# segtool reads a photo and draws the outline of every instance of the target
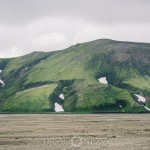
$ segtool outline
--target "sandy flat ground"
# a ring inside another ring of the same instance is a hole
[[[150,150],[150,114],[88,114],[43,114],[39,114],[13,115],[6,115],[0,114],[0,150],[70,150],[74,149],[76,150],[80,149],[87,150],[145,150]]]

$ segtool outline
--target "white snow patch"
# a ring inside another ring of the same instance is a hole
[[[133,94],[137,97],[138,97],[138,101],[140,102],[144,102],[145,104],[146,100],[144,97],[137,94]],[[141,103],[141,106],[145,108],[146,110],[150,111],[150,108],[147,107]]]
[[[39,61],[41,62],[45,61],[43,60]]]
[[[2,70],[0,70],[0,73],[2,73]]]
[[[134,95],[138,98],[139,103],[140,102],[144,102],[145,104],[146,100],[144,97],[137,94]]]
[[[64,110],[62,106],[57,103],[54,104],[55,108],[55,112],[64,112]]]
[[[147,107],[143,105],[143,106],[146,110],[150,111],[150,109]]]
[[[103,84],[108,84],[108,82],[106,78],[107,77],[102,77],[98,79],[99,82]]]
[[[28,67],[25,67],[25,71],[28,70]]]
[[[64,94],[60,94],[59,97],[64,100],[65,99]]]
[[[0,82],[2,85],[2,87],[6,85],[5,84],[0,78]]]
[[[122,105],[117,105],[121,108],[122,108]]]

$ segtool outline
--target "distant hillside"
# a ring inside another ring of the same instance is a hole
[[[106,112],[149,112],[146,108],[150,107],[150,44],[146,43],[138,43],[117,41],[106,39],[101,39],[93,41],[74,45],[64,50],[52,52],[34,52],[25,56],[7,59],[0,59],[0,112],[31,112],[54,112],[56,103],[63,107],[65,112],[87,112],[91,113]],[[138,101],[138,98],[135,93],[146,99],[145,102]]]

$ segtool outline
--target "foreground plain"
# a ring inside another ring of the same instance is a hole
[[[120,150],[124,150],[128,149],[133,150],[149,150],[150,146],[150,114],[24,114],[19,115],[9,114],[10,115],[0,114],[0,150],[63,150],[70,150],[74,149],[93,150],[113,150],[111,149]]]

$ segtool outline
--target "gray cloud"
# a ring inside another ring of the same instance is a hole
[[[40,50],[45,51],[49,51],[61,49],[65,48],[73,44],[97,39],[102,38],[110,38],[118,40],[136,41],[145,42],[150,42],[150,12],[149,14],[150,6],[150,0],[112,0],[114,1],[108,0],[0,0],[0,57],[11,57],[25,54],[34,51]]]

